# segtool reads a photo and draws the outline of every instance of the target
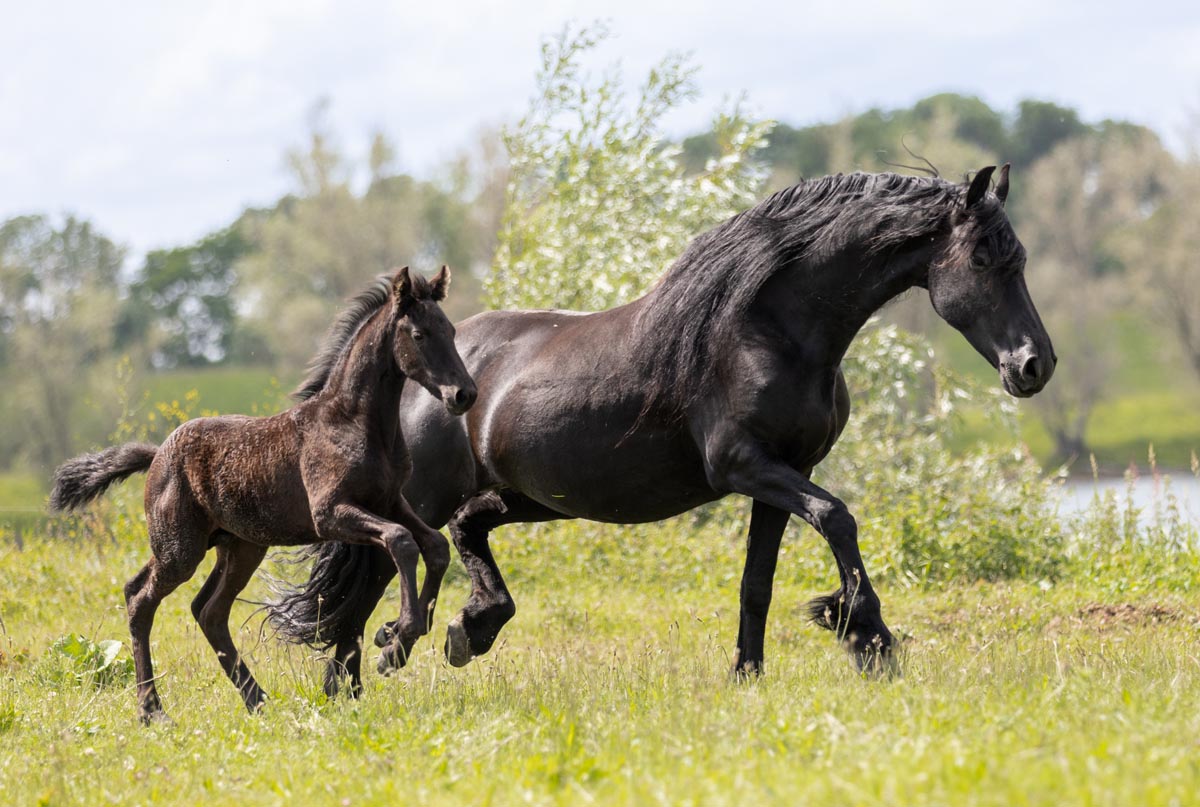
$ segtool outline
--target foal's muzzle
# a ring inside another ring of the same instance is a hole
[[[448,410],[455,415],[461,415],[471,408],[477,397],[477,390],[474,385],[460,386],[447,385],[440,388],[441,398]]]

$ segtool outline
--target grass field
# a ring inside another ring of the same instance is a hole
[[[520,610],[492,654],[459,671],[446,666],[439,651],[445,623],[466,597],[466,578],[456,564],[450,572],[433,636],[419,643],[410,666],[386,680],[374,674],[374,649],[362,700],[324,700],[316,655],[263,639],[249,603],[234,611],[237,640],[272,699],[263,714],[248,717],[187,610],[203,574],[168,599],[159,612],[153,643],[161,694],[175,724],[142,728],[135,720],[132,682],[125,672],[103,687],[75,675],[68,659],[50,647],[64,633],[128,642],[120,587],[148,556],[139,530],[121,526],[112,509],[63,529],[61,537],[0,542],[2,640],[0,658],[0,793],[11,804],[197,803],[228,804],[818,804],[863,805],[1188,804],[1200,789],[1200,577],[1175,576],[1170,587],[1142,577],[1031,583],[972,583],[909,591],[893,581],[880,582],[887,620],[905,640],[901,678],[864,681],[853,672],[831,636],[805,623],[801,604],[834,584],[832,570],[816,579],[795,573],[799,555],[828,554],[815,534],[799,530],[785,543],[768,634],[768,675],[745,685],[726,676],[735,636],[742,539],[680,519],[659,527],[622,529],[574,525],[505,530],[494,542]],[[372,628],[398,608],[390,596],[372,619]],[[250,601],[265,595],[258,580],[245,595]]]

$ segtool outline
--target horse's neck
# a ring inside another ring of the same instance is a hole
[[[752,309],[752,316],[765,318],[772,333],[784,334],[788,341],[804,346],[815,362],[838,366],[854,338],[871,316],[893,299],[919,284],[927,258],[922,250],[912,250],[885,257],[843,252],[820,262],[801,262],[776,274],[763,286]]]
[[[327,385],[327,400],[336,402],[343,411],[365,417],[369,421],[379,420],[385,424],[398,420],[398,407],[406,378],[395,365],[387,324],[387,314],[378,314],[363,326],[344,358],[335,368]]]

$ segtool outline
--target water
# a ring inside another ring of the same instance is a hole
[[[1096,493],[1114,492],[1122,506],[1126,500],[1129,482],[1122,478],[1103,478],[1096,480],[1089,478],[1068,478],[1064,484],[1061,512],[1065,515],[1077,512],[1087,507]],[[1177,501],[1182,513],[1192,521],[1200,523],[1200,479],[1186,470],[1170,476],[1169,489]],[[1165,506],[1165,480],[1146,475],[1133,480],[1133,502],[1144,513],[1151,513],[1156,503]]]

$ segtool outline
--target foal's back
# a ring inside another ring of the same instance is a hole
[[[300,457],[303,447],[302,411],[297,407],[274,416],[260,418],[237,415],[201,418],[182,423],[164,442],[149,470],[146,488],[147,515],[153,535],[156,523],[170,522],[183,517],[208,520],[210,532],[224,531],[259,545],[302,544],[317,540],[302,478]]]

